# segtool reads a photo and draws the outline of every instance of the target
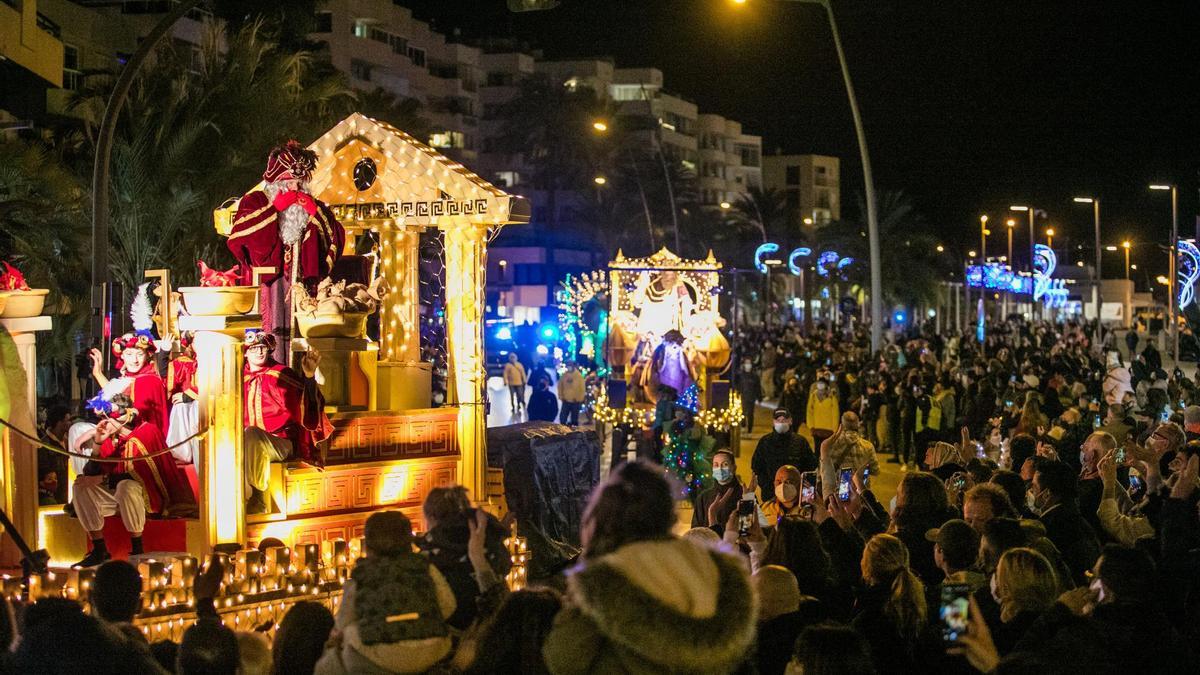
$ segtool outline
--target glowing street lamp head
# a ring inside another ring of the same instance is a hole
[[[1055,234],[1055,230],[1052,228],[1047,228],[1046,231],[1046,235],[1052,238]]]
[[[1009,228],[1013,228],[1016,224],[1015,219],[1010,218],[1006,220],[1006,224]]]
[[[968,250],[968,256],[971,257],[975,257],[977,254],[978,253],[974,250],[970,250],[969,252]]]
[[[1077,203],[1092,203],[1095,201],[1094,198],[1088,197],[1073,197],[1073,201]]]
[[[1126,249],[1130,249],[1131,247],[1131,242],[1127,240],[1126,240],[1122,242],[1121,246]]]
[[[812,225],[814,221],[811,217],[805,217],[802,221],[804,225]]]
[[[1161,184],[1151,184],[1148,189],[1162,191],[1167,191],[1173,189],[1173,185]]]
[[[1011,205],[1009,208],[1010,211],[1018,211],[1022,212],[1029,211],[1030,207],[1026,205]]]
[[[988,220],[988,216],[985,214],[980,216],[980,219],[981,223],[986,223]]]
[[[937,252],[940,253],[944,252],[944,246],[939,244],[936,247]]]
[[[598,132],[605,132],[609,129],[607,123],[603,120],[597,119],[592,124],[593,129]]]
[[[721,209],[726,210],[730,209],[732,207],[731,206],[730,202],[726,201],[722,201],[719,205]]]
[[[600,185],[606,185],[607,181],[606,177],[602,176],[597,176],[593,179],[595,184]]]
[[[1111,252],[1115,252],[1119,249],[1117,248],[1119,247],[1110,245],[1105,247],[1105,250]]]

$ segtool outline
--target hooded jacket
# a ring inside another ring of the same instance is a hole
[[[567,600],[543,646],[543,655],[550,672],[559,675],[582,673],[678,673],[715,674],[732,672],[747,659],[755,637],[758,607],[745,563],[734,556],[684,540],[675,539],[632,543],[573,570],[567,578]]]

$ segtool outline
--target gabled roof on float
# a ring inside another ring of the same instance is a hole
[[[343,120],[308,146],[318,157],[310,185],[313,195],[330,206],[343,225],[350,227],[386,227],[393,223],[415,226],[434,226],[440,228],[468,225],[485,227],[529,222],[530,206],[522,197],[507,194],[465,167],[399,129],[356,112]]]
[[[722,269],[722,264],[716,260],[710,249],[705,260],[685,260],[665,247],[648,257],[631,259],[624,256],[623,251],[619,250],[615,259],[607,266],[612,270],[674,270],[714,271]]]

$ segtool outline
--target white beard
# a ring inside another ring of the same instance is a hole
[[[290,247],[299,242],[304,233],[308,221],[309,215],[300,204],[295,203],[280,212],[278,225],[282,241]],[[286,189],[282,182],[267,183],[263,188],[269,200],[273,201],[275,197]],[[307,185],[301,184],[298,190],[307,193]]]

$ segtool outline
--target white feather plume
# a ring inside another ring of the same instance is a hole
[[[134,329],[138,331],[151,331],[153,327],[153,309],[148,296],[149,281],[140,285],[131,305],[130,316]]]

